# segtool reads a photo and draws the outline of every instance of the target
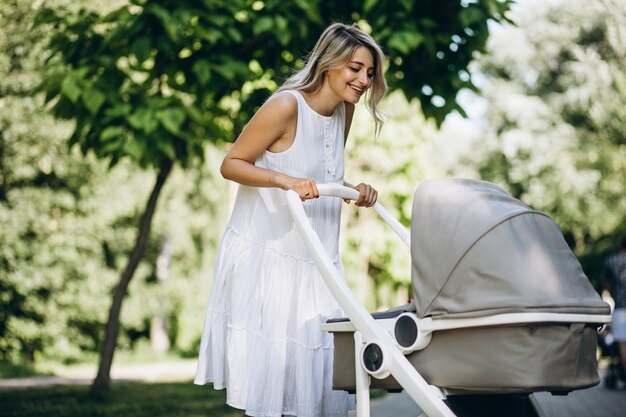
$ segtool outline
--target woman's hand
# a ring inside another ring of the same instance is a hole
[[[377,200],[378,192],[370,184],[361,183],[354,187],[359,193],[359,197],[355,200],[355,204],[360,207],[370,207],[374,205]],[[350,200],[343,200],[349,204]]]
[[[300,178],[287,176],[284,176],[281,180],[281,188],[285,190],[292,190],[298,193],[302,201],[309,199],[319,198],[319,192],[317,188],[316,183],[313,179]]]

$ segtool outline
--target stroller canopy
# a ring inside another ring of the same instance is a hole
[[[559,228],[548,215],[531,209],[521,201],[510,196],[501,188],[488,182],[463,179],[442,179],[423,182],[415,192],[411,225],[412,279],[417,316],[476,317],[504,313],[531,312],[535,311],[588,314],[609,314],[610,307],[603,302],[591,285],[580,264],[566,243]]]

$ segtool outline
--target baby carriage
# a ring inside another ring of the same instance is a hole
[[[358,417],[369,417],[369,389],[405,390],[427,416],[453,416],[450,398],[491,394],[530,393],[540,391],[562,393],[595,385],[599,382],[596,359],[597,329],[610,321],[610,308],[593,289],[556,225],[547,215],[533,210],[495,185],[480,181],[452,179],[426,181],[415,192],[410,233],[378,203],[373,207],[410,248],[414,302],[381,313],[369,314],[344,282],[309,223],[298,195],[294,192],[287,192],[287,200],[292,217],[328,287],[348,318],[331,319],[320,327],[334,334],[335,351],[333,388],[356,392]],[[354,199],[359,196],[355,190],[337,185],[318,185],[319,194]]]

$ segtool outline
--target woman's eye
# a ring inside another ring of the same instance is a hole
[[[376,77],[375,73],[368,73],[368,78],[373,79]]]
[[[361,69],[350,67],[350,70],[353,72],[358,73],[360,70]]]

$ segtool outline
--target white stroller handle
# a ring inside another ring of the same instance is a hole
[[[372,208],[376,211],[379,215],[392,229],[409,248],[410,246],[410,232],[377,201]],[[359,196],[359,192],[352,188],[336,184],[316,184],[320,195],[331,196],[342,198],[346,198],[352,200],[356,200]]]
[[[404,388],[409,395],[426,414],[431,417],[455,417],[453,413],[436,390],[428,384],[397,347],[396,343],[390,334],[379,325],[354,295],[329,257],[317,234],[313,229],[306,215],[299,195],[293,189],[286,192],[287,204],[297,229],[302,237],[323,279],[339,305],[361,334],[368,345],[375,344],[380,347],[380,353],[388,358],[384,361],[385,367]],[[320,184],[316,186],[320,194],[344,198],[354,199],[358,197],[358,191],[339,185]],[[400,227],[396,231],[407,245],[409,244],[408,232],[396,221]],[[382,216],[388,216],[392,218],[384,208],[377,203],[373,208]],[[405,238],[399,230],[403,229],[407,233]]]

